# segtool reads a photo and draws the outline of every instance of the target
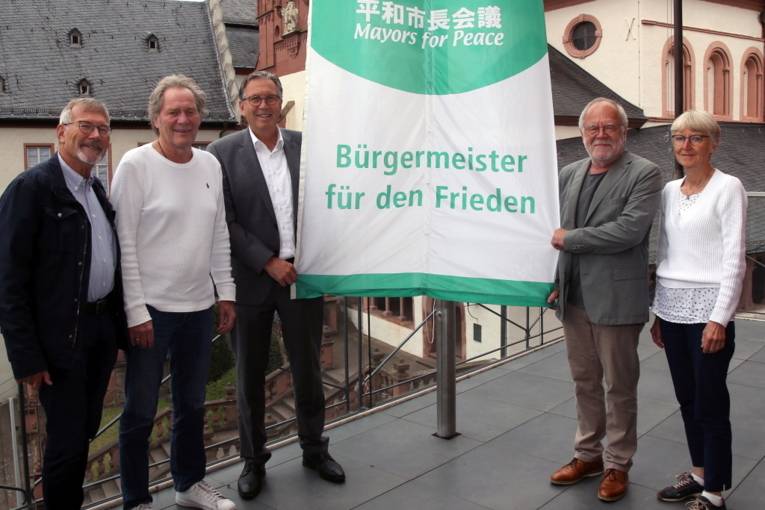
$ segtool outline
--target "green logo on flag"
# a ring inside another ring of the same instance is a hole
[[[312,25],[333,28],[312,31],[312,47],[321,56],[351,73],[386,86],[413,93],[439,95],[467,92],[501,81],[517,74],[539,61],[547,52],[542,0],[360,0],[337,2],[318,0],[311,3]]]

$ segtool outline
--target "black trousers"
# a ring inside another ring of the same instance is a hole
[[[735,348],[735,330],[733,321],[729,322],[726,331],[726,342],[723,349],[715,353],[702,353],[701,348],[701,338],[705,324],[678,324],[661,320],[661,330],[676,395],[680,406],[693,467],[704,467],[704,487],[707,491],[716,492],[731,488],[732,470],[732,436],[730,418],[730,398],[726,383],[728,367]]]
[[[79,318],[79,344],[72,350],[73,364],[65,370],[49,367],[52,385],[42,385],[39,394],[46,416],[47,441],[44,454],[42,474],[43,496],[46,510],[69,510],[81,507],[83,500],[83,483],[87,460],[89,441],[97,432],[101,419],[104,397],[117,354],[115,325],[110,313],[99,315],[81,314]]]
[[[265,427],[265,373],[268,363],[274,312],[278,313],[281,321],[285,346],[289,360],[295,397],[298,432],[304,454],[312,454],[326,451],[328,440],[323,437],[325,403],[319,359],[322,335],[323,299],[290,300],[289,288],[274,287],[266,302],[260,305],[236,305],[237,318],[232,337],[232,345],[236,358],[241,457],[263,464],[271,457],[265,446],[267,437]]]

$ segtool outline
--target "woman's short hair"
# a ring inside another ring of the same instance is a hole
[[[673,134],[687,129],[705,134],[711,137],[718,144],[720,137],[720,126],[710,113],[704,111],[688,110],[675,119],[670,128],[670,132]]]

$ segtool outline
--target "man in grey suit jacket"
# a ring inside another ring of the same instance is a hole
[[[259,493],[265,473],[265,462],[271,457],[267,449],[264,419],[265,396],[264,385],[274,312],[279,315],[292,375],[296,406],[296,415],[304,466],[316,470],[322,478],[337,483],[343,483],[346,478],[341,467],[327,452],[327,439],[323,437],[325,403],[319,362],[322,328],[322,298],[291,300],[289,286],[297,280],[294,258],[301,143],[301,133],[279,129],[278,123],[281,119],[282,87],[278,77],[268,72],[256,71],[247,77],[240,90],[240,108],[249,128],[213,142],[207,149],[220,161],[224,175],[224,196],[231,243],[233,273],[237,287],[236,305],[237,321],[232,335],[236,359],[241,457],[246,461],[238,482],[238,490],[243,499],[251,499]]]
[[[588,104],[580,115],[579,126],[589,157],[564,167],[560,172],[561,227],[554,232],[551,243],[560,253],[556,280],[557,284],[548,301],[559,305],[558,315],[563,324],[569,362],[575,386],[578,427],[575,438],[575,458],[551,475],[551,484],[571,485],[587,477],[603,475],[598,490],[599,500],[614,501],[624,496],[628,486],[628,472],[636,449],[637,387],[639,375],[638,336],[648,317],[648,240],[653,217],[659,206],[662,179],[658,167],[650,161],[625,151],[627,116],[620,104],[599,97]],[[604,451],[602,443],[604,436],[609,442]]]

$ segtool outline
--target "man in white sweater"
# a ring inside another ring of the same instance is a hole
[[[153,426],[164,363],[169,354],[172,375],[173,419],[171,451],[171,469],[179,506],[212,510],[231,510],[236,506],[204,481],[206,458],[203,438],[205,389],[209,368],[214,317],[212,306],[218,298],[219,333],[226,333],[233,328],[235,287],[231,272],[229,239],[223,198],[221,170],[217,160],[208,153],[192,148],[204,110],[205,95],[193,80],[181,75],[172,75],[161,80],[149,99],[149,112],[153,129],[159,136],[154,142],[129,151],[120,162],[112,186],[112,198],[117,214],[117,229],[123,252],[122,270],[130,346],[127,352],[126,403],[120,426],[120,458],[124,508],[150,509],[152,500],[148,490],[149,437]]]

